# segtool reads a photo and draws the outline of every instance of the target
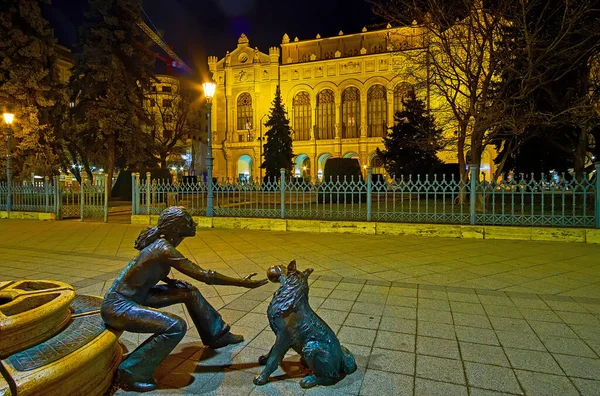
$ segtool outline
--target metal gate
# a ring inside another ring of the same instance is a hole
[[[56,213],[57,220],[78,218],[82,221],[89,219],[108,221],[108,201],[107,174],[102,177],[95,177],[95,184],[86,179],[82,184],[73,184],[67,185],[55,177]]]

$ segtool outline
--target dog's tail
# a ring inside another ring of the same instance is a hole
[[[343,346],[341,346],[343,356],[342,357],[342,368],[345,374],[350,374],[356,371],[357,367],[355,359],[351,352],[346,348]]]

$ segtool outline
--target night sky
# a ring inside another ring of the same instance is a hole
[[[146,22],[150,26],[154,25],[177,54],[195,69],[206,70],[206,59],[208,55],[215,55],[222,59],[226,51],[235,49],[239,35],[244,32],[250,39],[250,45],[268,53],[268,47],[279,46],[284,33],[288,34],[292,40],[297,36],[300,40],[313,38],[319,33],[322,37],[335,36],[341,29],[346,33],[357,33],[365,26],[373,28],[380,27],[381,21],[373,15],[368,4],[362,0],[179,0],[144,0],[144,10],[149,17]],[[52,0],[52,4],[44,7],[44,14],[50,21],[59,43],[71,47],[75,43],[77,28],[81,23],[88,4],[87,0]]]

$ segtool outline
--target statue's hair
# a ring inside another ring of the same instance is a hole
[[[134,246],[138,251],[143,249],[158,239],[163,235],[171,233],[174,231],[175,226],[180,225],[184,220],[186,216],[190,216],[186,209],[183,207],[172,206],[162,211],[159,217],[158,222],[156,227],[149,227],[142,231],[136,240]]]

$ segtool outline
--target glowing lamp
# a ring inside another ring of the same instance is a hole
[[[216,88],[216,84],[212,82],[207,82],[202,84],[203,86],[204,93],[207,99],[210,100],[214,97],[214,95]]]
[[[14,114],[10,113],[3,113],[3,117],[6,124],[11,126],[14,120]]]

